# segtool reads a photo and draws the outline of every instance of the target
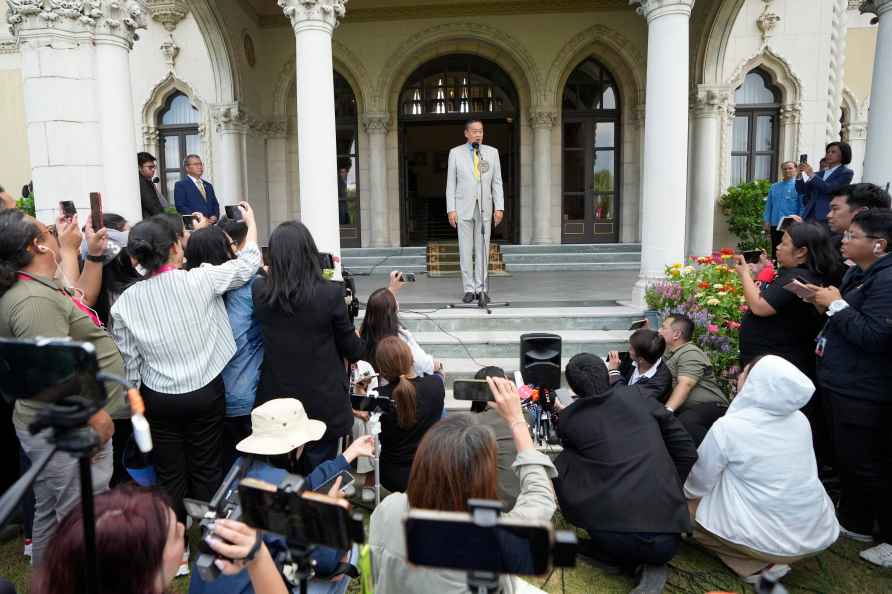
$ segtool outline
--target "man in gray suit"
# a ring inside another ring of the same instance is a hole
[[[499,226],[504,214],[504,201],[499,154],[496,148],[481,144],[484,133],[482,121],[470,119],[465,126],[464,134],[467,142],[451,149],[448,162],[446,197],[448,218],[451,225],[458,230],[460,257],[464,291],[463,302],[470,303],[481,296],[485,302],[489,297],[483,293],[487,273],[486,266],[491,230],[491,222]],[[480,225],[483,225],[485,235],[481,238]]]

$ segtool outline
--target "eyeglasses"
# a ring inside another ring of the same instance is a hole
[[[843,235],[843,239],[846,241],[850,241],[854,239],[882,239],[881,237],[869,235],[857,236],[852,233],[853,232],[846,230]]]

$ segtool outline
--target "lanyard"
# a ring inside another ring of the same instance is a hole
[[[96,326],[102,328],[103,326],[101,321],[95,311],[90,308],[80,300],[75,298],[64,289],[55,289],[67,297],[72,302],[74,306],[87,315]],[[38,280],[29,274],[19,271],[17,275],[17,280],[26,281],[30,280],[36,282]]]
[[[151,275],[154,277],[167,272],[177,270],[175,266],[168,264],[163,265]]]

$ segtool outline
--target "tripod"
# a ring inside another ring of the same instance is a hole
[[[491,307],[509,307],[511,302],[490,302],[489,297],[489,246],[486,241],[486,224],[484,216],[483,195],[483,176],[489,169],[489,163],[480,157],[479,144],[474,149],[478,157],[480,174],[478,180],[478,188],[477,213],[480,226],[480,242],[483,247],[482,290],[478,296],[477,305],[460,303],[451,305],[452,308],[480,308],[485,310],[487,314],[492,314]],[[476,260],[472,265],[476,268],[477,264]]]
[[[52,445],[51,449],[33,462],[31,467],[0,499],[0,526],[4,525],[18,506],[29,488],[56,453],[61,450],[78,458],[84,535],[84,545],[86,553],[86,576],[87,594],[99,594],[99,577],[95,543],[95,525],[91,460],[91,454],[99,444],[98,435],[88,426],[88,422],[99,409],[99,403],[79,396],[73,396],[62,399],[39,412],[35,421],[28,429],[33,435],[48,428],[52,430],[48,440]]]

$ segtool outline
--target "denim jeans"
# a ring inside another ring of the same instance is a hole
[[[65,452],[57,451],[38,476],[33,485],[35,500],[35,510],[32,539],[32,563],[36,567],[40,564],[45,551],[49,545],[59,522],[80,500],[79,468],[78,459]],[[110,439],[92,458],[92,479],[94,494],[108,490],[113,470],[113,445]],[[34,436],[27,431],[15,431],[25,453],[33,464],[53,446],[47,440],[49,430]]]

